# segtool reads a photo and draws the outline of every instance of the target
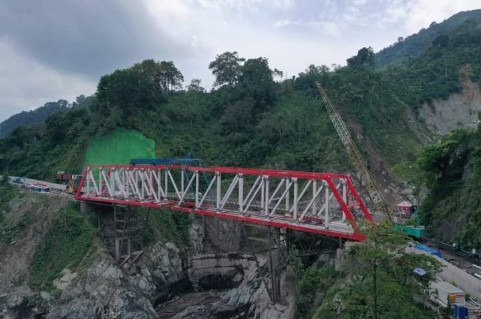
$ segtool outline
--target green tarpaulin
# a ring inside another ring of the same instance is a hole
[[[142,134],[136,131],[129,131],[121,129],[117,129],[113,132],[104,136],[94,138],[91,142],[88,148],[85,163],[85,165],[98,164],[127,164],[133,158],[155,158],[155,141],[147,138]]]

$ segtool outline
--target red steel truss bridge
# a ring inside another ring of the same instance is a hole
[[[140,206],[165,209],[251,223],[360,241],[366,239],[358,230],[358,221],[363,220],[373,221],[370,213],[357,192],[349,175],[339,174],[279,170],[226,167],[205,167],[178,165],[101,165],[86,167],[74,198],[81,201],[127,206]]]

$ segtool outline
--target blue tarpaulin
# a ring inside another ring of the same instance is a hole
[[[442,253],[437,250],[421,244],[416,244],[415,247],[416,248],[420,250],[425,251],[431,254],[440,257],[438,258],[443,258]]]

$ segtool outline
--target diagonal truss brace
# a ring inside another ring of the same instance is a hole
[[[85,170],[76,195],[77,200],[136,206],[161,207],[184,212],[212,216],[286,228],[361,241],[364,237],[358,232],[357,223],[361,218],[372,222],[372,217],[357,192],[349,175],[326,173],[252,169],[225,167],[191,167],[172,165],[106,165],[104,166],[89,166]]]

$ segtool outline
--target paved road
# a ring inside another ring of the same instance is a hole
[[[21,183],[20,185],[23,184],[33,184],[40,183],[44,185],[45,185],[51,189],[56,190],[65,191],[66,189],[66,185],[62,184],[52,183],[44,181],[27,178],[21,177],[10,176],[10,181],[20,179]],[[1,175],[0,177],[0,181],[2,179]]]
[[[66,185],[47,182],[33,179],[27,178],[23,178],[24,182],[24,183],[29,184],[41,183],[45,185],[51,189],[55,189],[65,191],[66,189]]]

